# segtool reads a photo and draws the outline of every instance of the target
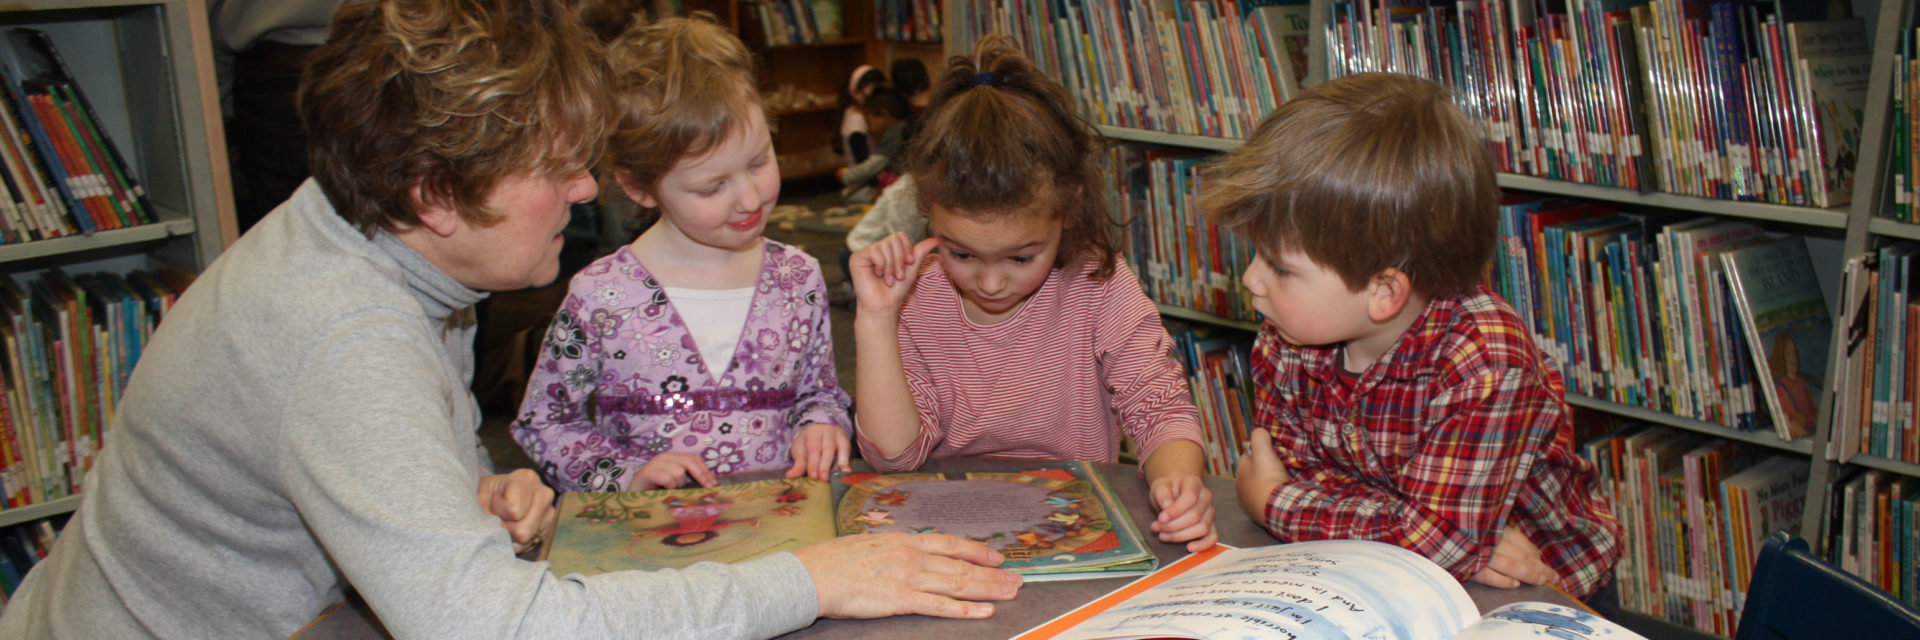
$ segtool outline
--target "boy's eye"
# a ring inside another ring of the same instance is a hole
[[[955,259],[962,260],[968,260],[972,258],[972,254],[957,251],[947,250],[948,255]]]
[[[717,183],[698,190],[695,193],[700,196],[711,196],[717,193],[723,185],[723,183]]]
[[[1017,256],[1010,258],[1014,263],[1023,265],[1031,262],[1033,258],[1030,256]]]

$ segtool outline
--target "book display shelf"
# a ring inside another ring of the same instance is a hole
[[[166,303],[237,237],[204,1],[200,0],[31,0],[0,7],[0,28],[12,46],[3,56],[14,97],[45,90],[44,78],[20,52],[22,29],[40,31],[58,52],[65,79],[80,90],[86,121],[74,110],[64,152],[38,161],[29,156],[43,148],[23,141],[60,132],[26,131],[16,102],[8,101],[6,136],[24,146],[5,146],[9,212],[31,216],[33,169],[64,158],[69,169],[116,154],[123,165],[103,169],[109,182],[95,182],[96,192],[62,191],[43,181],[40,203],[63,199],[69,217],[41,217],[24,228],[14,216],[7,219],[12,233],[0,247],[0,302],[4,392],[0,394],[0,481],[7,509],[0,510],[0,527],[25,523],[72,511],[78,505],[81,479],[110,422],[112,406],[138,356],[139,345],[158,322]],[[122,203],[130,213],[136,199],[143,213],[114,216]],[[123,172],[126,182],[111,182],[114,168]]]
[[[1497,183],[1514,196],[1601,205],[1611,212],[1750,223],[1768,236],[1804,237],[1833,332],[1809,433],[1785,439],[1770,424],[1767,405],[1753,399],[1745,411],[1761,421],[1745,424],[1722,412],[1683,413],[1658,397],[1678,390],[1656,388],[1637,397],[1597,387],[1578,394],[1567,359],[1570,404],[1672,442],[1671,452],[1638,451],[1639,473],[1598,460],[1614,491],[1615,511],[1646,510],[1623,521],[1628,527],[1620,580],[1624,603],[1634,619],[1665,634],[1730,637],[1750,560],[1738,536],[1767,534],[1762,523],[1792,526],[1830,561],[1874,582],[1910,605],[1918,601],[1920,458],[1915,372],[1889,382],[1860,358],[1879,349],[1860,327],[1886,325],[1877,306],[1849,314],[1874,271],[1848,266],[1920,238],[1920,224],[1912,223],[1913,176],[1920,121],[1906,105],[1920,104],[1920,40],[1913,0],[1853,2],[1867,54],[1835,55],[1807,91],[1818,97],[1826,74],[1851,74],[1864,105],[1855,130],[1824,119],[1788,123],[1808,111],[1783,99],[1769,129],[1746,129],[1738,156],[1716,156],[1712,145],[1688,146],[1716,135],[1725,151],[1739,128],[1704,105],[1725,106],[1721,71],[1769,70],[1782,84],[1794,81],[1788,66],[1756,49],[1719,60],[1665,58],[1637,68],[1623,49],[1609,52],[1625,62],[1598,73],[1524,45],[1551,33],[1552,45],[1576,59],[1598,46],[1647,45],[1654,56],[1695,47],[1708,52],[1744,37],[1815,32],[1844,15],[1820,15],[1821,3],[1769,2],[1737,3],[1641,1],[1609,4],[1605,15],[1578,3],[1245,0],[1234,2],[1017,3],[976,0],[952,3],[947,41],[970,43],[989,32],[1014,36],[1046,72],[1067,83],[1101,133],[1116,144],[1148,148],[1176,163],[1232,149],[1270,102],[1259,73],[1282,33],[1251,20],[1263,7],[1286,6],[1307,16],[1307,74],[1296,74],[1300,87],[1361,70],[1397,70],[1451,83],[1469,115],[1488,121],[1490,145],[1536,135],[1551,139],[1564,164],[1577,134],[1596,147],[1572,169],[1507,147],[1494,150],[1528,162],[1504,164]],[[1827,193],[1757,186],[1792,184],[1791,171],[1811,176],[1822,138],[1799,141],[1800,165],[1783,162],[1782,178],[1754,171],[1754,182],[1734,184],[1732,165],[1762,166],[1765,143],[1785,154],[1784,135],[1811,135],[1853,137],[1853,167],[1831,163],[1824,171],[1854,172],[1850,187]],[[1729,534],[1722,487],[1694,478],[1699,461],[1783,469],[1794,478],[1737,498],[1742,507],[1785,506]],[[1477,96],[1501,94],[1517,101],[1531,95],[1536,117],[1561,116],[1568,131],[1559,137],[1522,129]],[[1148,290],[1168,317],[1240,330],[1257,331],[1256,320],[1188,308],[1161,296],[1150,281],[1161,275],[1136,263]],[[1661,64],[1686,73],[1713,97],[1630,92]],[[1758,353],[1734,349],[1720,356],[1749,379]],[[1503,13],[1524,4],[1575,13],[1519,19]],[[1602,456],[1608,436],[1618,448],[1628,438],[1620,430],[1589,443],[1587,453]],[[1680,167],[1674,148],[1726,173]],[[1630,129],[1630,116],[1661,118],[1665,130]],[[1668,29],[1669,40],[1635,40],[1636,33],[1657,35],[1656,23]],[[1116,182],[1152,180],[1121,166]],[[1665,112],[1683,99],[1700,101],[1688,113]],[[1914,356],[1902,355],[1895,370],[1916,372]],[[1895,342],[1908,352],[1920,351],[1910,332]],[[1476,35],[1502,47],[1472,45]],[[1515,68],[1532,70],[1521,85]],[[1890,276],[1882,263],[1874,283]],[[1738,464],[1720,456],[1739,450]],[[1686,141],[1676,131],[1696,126]]]
[[[782,180],[828,175],[845,163],[833,146],[842,111],[837,99],[853,70],[862,64],[874,64],[882,70],[887,46],[876,23],[876,6],[869,0],[726,0],[686,3],[686,8],[710,10],[731,26],[758,57],[761,92],[767,97],[776,125],[774,134]]]

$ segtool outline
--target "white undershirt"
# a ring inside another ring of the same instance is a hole
[[[750,306],[754,291],[753,287],[734,289],[692,289],[663,287],[682,320],[687,326],[708,369],[716,378],[724,374],[736,349]]]

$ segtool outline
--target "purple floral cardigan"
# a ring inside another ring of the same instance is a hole
[[[621,491],[639,468],[661,452],[680,451],[702,459],[717,476],[791,467],[789,444],[796,430],[813,423],[835,424],[850,432],[849,397],[837,384],[824,283],[816,260],[791,246],[766,239],[759,277],[737,348],[723,375],[714,375],[666,293],[627,246],[592,263],[571,279],[568,295],[551,324],[511,432],[557,491]]]

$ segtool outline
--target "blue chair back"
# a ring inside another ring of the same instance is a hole
[[[1836,638],[1851,640],[1920,638],[1920,614],[1872,584],[1829,565],[1811,553],[1806,542],[1780,530],[1771,535],[1759,554],[1734,640],[1800,640]]]

